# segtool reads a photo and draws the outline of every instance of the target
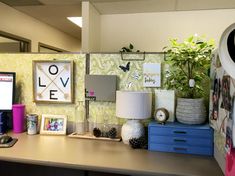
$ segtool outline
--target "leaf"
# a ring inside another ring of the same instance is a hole
[[[192,42],[194,38],[194,36],[192,36],[187,39],[188,42]]]
[[[130,43],[129,48],[132,49],[135,47]]]
[[[212,51],[214,48],[214,43],[212,40],[206,41],[204,37],[195,36],[191,36],[182,42],[180,42],[176,39],[170,39],[170,44],[162,49],[166,52],[166,62],[170,65],[170,69],[167,77],[165,82],[167,88],[176,89],[180,96],[191,97],[200,97],[204,92],[203,86],[205,86],[205,82],[207,84],[209,83],[203,81],[208,79],[207,71],[210,66],[210,60]],[[195,79],[196,85],[194,89],[190,89],[188,85],[188,77],[192,77]],[[190,70],[187,69],[190,68]]]

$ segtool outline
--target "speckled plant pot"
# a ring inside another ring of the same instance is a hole
[[[206,115],[206,111],[203,98],[196,99],[182,98],[178,98],[177,100],[176,117],[179,122],[186,124],[201,124],[205,122],[207,117]]]

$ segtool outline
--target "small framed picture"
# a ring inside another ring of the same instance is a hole
[[[67,120],[67,116],[63,115],[45,115],[47,114],[43,115],[42,116],[40,130],[40,134],[44,134],[61,135],[65,135],[66,133]]]
[[[146,87],[161,87],[161,63],[144,63],[143,66],[143,86]]]

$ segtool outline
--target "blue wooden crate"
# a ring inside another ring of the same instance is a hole
[[[174,123],[170,122],[165,124],[166,125],[159,124],[155,122],[151,122],[148,127],[148,149],[152,151],[172,152],[179,153],[192,154],[207,155],[212,156],[213,154],[213,130],[208,124],[198,125],[188,125],[182,124],[175,122]]]

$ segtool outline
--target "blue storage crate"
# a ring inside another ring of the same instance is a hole
[[[189,125],[181,124],[177,122],[171,123],[173,122],[169,122],[164,125],[156,123],[157,122],[151,122],[148,127],[148,149],[152,151],[172,152],[179,153],[192,154],[205,155],[212,156],[213,154],[213,130],[208,124],[198,125]]]

